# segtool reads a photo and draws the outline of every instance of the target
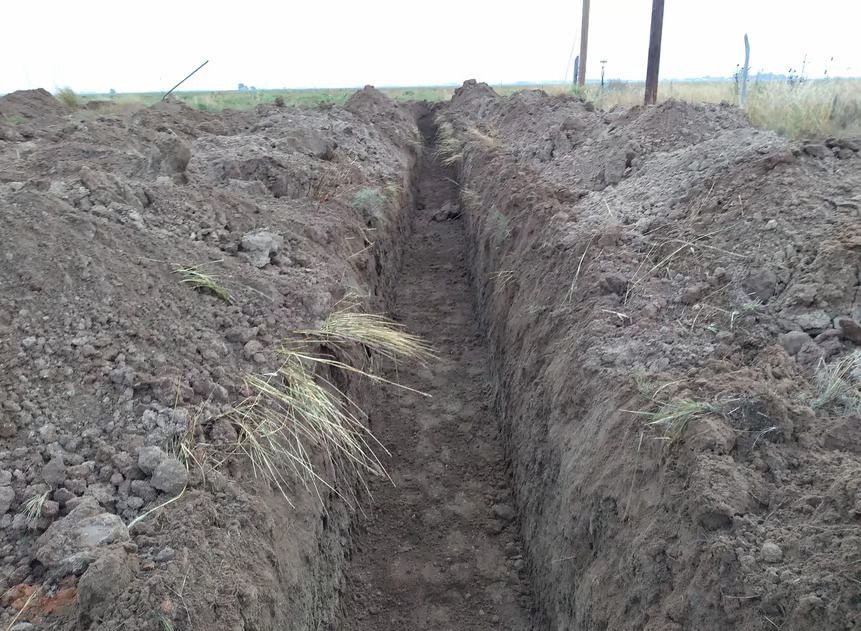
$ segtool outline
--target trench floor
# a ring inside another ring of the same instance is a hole
[[[372,485],[373,498],[357,528],[338,629],[358,631],[455,631],[484,630],[531,631],[529,594],[497,422],[492,411],[492,392],[487,372],[488,356],[476,321],[472,289],[465,256],[467,244],[462,218],[439,221],[432,218],[448,201],[457,207],[457,187],[427,147],[420,161],[416,209],[398,283],[394,316],[410,330],[431,342],[440,357],[427,366],[403,367],[388,376],[431,396],[427,397],[394,387],[379,393],[370,413],[371,430],[392,455],[383,461],[395,485],[381,482]]]

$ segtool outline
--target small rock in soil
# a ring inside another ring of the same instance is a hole
[[[145,474],[152,475],[160,463],[166,458],[166,454],[157,446],[150,446],[141,448],[138,459],[138,466]]]
[[[62,456],[56,455],[45,465],[43,466],[42,473],[42,479],[52,487],[56,487],[63,483],[66,477],[66,469]]]
[[[513,507],[507,504],[497,504],[493,506],[493,512],[496,517],[505,521],[510,521],[514,519],[516,515],[516,513]]]
[[[861,325],[853,319],[847,316],[841,316],[834,319],[834,326],[839,330],[842,337],[849,340],[854,343],[861,345]]]
[[[0,438],[11,438],[15,436],[17,432],[17,428],[15,424],[11,421],[4,419],[0,421]]]
[[[153,474],[151,482],[152,486],[170,495],[175,495],[181,492],[185,487],[188,481],[188,471],[180,461],[174,457],[168,456],[160,463]]]
[[[91,564],[81,578],[78,584],[77,599],[80,613],[89,618],[97,618],[103,614],[110,613],[116,606],[113,597],[118,594],[131,582],[135,563],[121,547],[114,547]]]
[[[796,316],[793,321],[805,331],[813,331],[817,334],[829,327],[831,323],[831,319],[828,314],[821,310],[818,310]]]
[[[783,558],[783,553],[780,547],[772,541],[766,541],[762,547],[762,557],[765,562],[770,563],[779,563]]]
[[[130,541],[127,527],[117,515],[106,513],[93,498],[86,497],[81,499],[75,509],[64,518],[53,523],[37,540],[35,558],[57,575],[78,574],[98,557],[98,548],[114,543]]]
[[[448,201],[443,204],[440,210],[435,213],[431,216],[432,221],[441,222],[447,221],[458,218],[461,214],[461,210]]]
[[[752,270],[743,284],[744,288],[752,298],[756,298],[764,302],[768,301],[774,294],[778,280],[776,275],[773,271],[763,268]]]
[[[815,368],[824,357],[824,351],[814,342],[812,341],[804,344],[797,354],[796,359],[801,366],[811,369]]]
[[[154,500],[157,496],[157,491],[148,482],[141,480],[132,480],[130,487],[130,495],[140,498],[146,502]]]
[[[153,560],[160,563],[169,561],[175,558],[176,553],[174,549],[168,546],[159,551],[153,556]]]
[[[4,486],[0,488],[0,515],[5,514],[9,509],[15,498],[15,492],[10,486]]]
[[[803,152],[813,157],[820,158],[825,158],[833,154],[824,144],[814,143],[810,143],[803,146]]]
[[[801,331],[791,331],[780,336],[780,342],[787,353],[791,356],[795,356],[807,342],[812,342],[812,338],[808,334]]]
[[[244,253],[249,262],[256,267],[261,268],[269,264],[271,256],[278,253],[283,243],[282,237],[268,230],[259,230],[247,233],[241,238],[240,244],[240,248]]]
[[[64,504],[75,497],[74,493],[65,488],[60,488],[53,492],[54,499],[61,504]]]

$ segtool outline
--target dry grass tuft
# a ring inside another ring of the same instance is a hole
[[[660,433],[657,439],[667,441],[670,446],[677,444],[684,436],[691,422],[708,414],[719,414],[720,410],[715,404],[688,399],[678,399],[662,404],[658,410],[653,412],[639,411],[634,413],[652,419],[645,424]]]
[[[451,166],[459,162],[463,159],[463,151],[464,147],[463,143],[457,136],[452,124],[446,121],[439,121],[437,129],[437,136],[436,140],[437,144],[436,155],[441,164],[447,166]]]
[[[71,109],[79,109],[81,106],[81,101],[78,95],[69,87],[65,87],[58,90],[56,97],[66,106]]]
[[[181,266],[173,271],[181,277],[180,283],[187,284],[197,291],[215,296],[229,304],[233,303],[233,298],[217,278],[213,275],[205,272],[201,270],[201,265],[196,266]]]
[[[856,385],[852,385],[851,374],[855,371],[861,369],[861,353],[856,352],[848,355],[838,361],[828,364],[821,360],[815,372],[815,397],[811,403],[811,407],[818,413],[840,415],[861,414],[861,389]]]
[[[36,529],[38,521],[41,516],[44,505],[48,498],[50,491],[46,491],[43,493],[35,496],[26,501],[22,507],[21,513],[25,516],[27,527],[32,530]]]
[[[334,484],[318,473],[314,463],[314,456],[322,451],[339,474],[349,475],[352,471],[364,483],[366,474],[386,477],[386,472],[375,452],[377,448],[385,450],[363,422],[363,413],[340,388],[316,369],[322,367],[349,372],[378,382],[393,383],[375,374],[367,367],[356,367],[337,358],[347,355],[351,346],[359,346],[393,361],[404,359],[425,361],[433,356],[430,348],[423,340],[404,331],[402,326],[380,315],[355,312],[351,303],[346,309],[331,314],[320,328],[296,332],[297,338],[283,345],[279,352],[281,365],[275,372],[262,375],[246,375],[244,382],[250,395],[227,415],[239,430],[237,451],[247,457],[252,464],[255,474],[275,485],[288,502],[290,479],[298,478],[306,488],[313,489],[321,500],[323,488],[342,496]]]
[[[337,347],[347,344],[355,344],[367,347],[371,351],[391,360],[407,359],[423,362],[434,358],[433,349],[421,338],[406,332],[404,326],[382,315],[355,311],[355,303],[347,303],[344,308],[331,314],[319,329],[303,330],[296,332],[309,338],[314,342],[330,345]]]

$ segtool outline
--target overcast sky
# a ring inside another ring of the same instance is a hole
[[[183,89],[235,89],[239,82],[262,88],[452,84],[472,77],[492,84],[520,81],[558,81],[571,76],[570,54],[579,37],[581,0],[530,0],[526,2],[478,0],[369,0],[196,2],[185,0],[126,2],[119,0],[4,1],[2,35],[0,39],[0,93],[24,88],[69,86],[80,92],[164,90],[208,58],[211,63]],[[809,75],[861,75],[861,0],[666,0],[661,76],[666,79],[705,76],[730,76],[743,58],[743,33],[751,35],[753,71],[786,72],[790,67],[799,68],[806,53]],[[592,0],[588,78],[598,78],[601,59],[606,59],[609,78],[643,79],[652,0]]]

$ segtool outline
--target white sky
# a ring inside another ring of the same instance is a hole
[[[491,83],[562,80],[575,42],[579,39],[581,0],[530,0],[526,2],[479,0],[336,0],[205,2],[181,0],[134,2],[119,0],[5,1],[3,8],[3,28],[0,37],[0,93],[25,88],[43,87],[50,90],[67,85],[80,92],[166,90],[206,58],[210,63],[182,89],[235,89],[239,82],[262,88],[442,84],[474,78]],[[666,0],[661,77],[730,76],[743,58],[743,32],[751,37],[753,71],[783,72],[800,66],[806,52],[809,77],[820,77],[827,66],[831,75],[861,75],[861,0]],[[588,78],[599,77],[599,59],[607,59],[607,78],[642,79],[645,70],[651,0],[592,0]]]

